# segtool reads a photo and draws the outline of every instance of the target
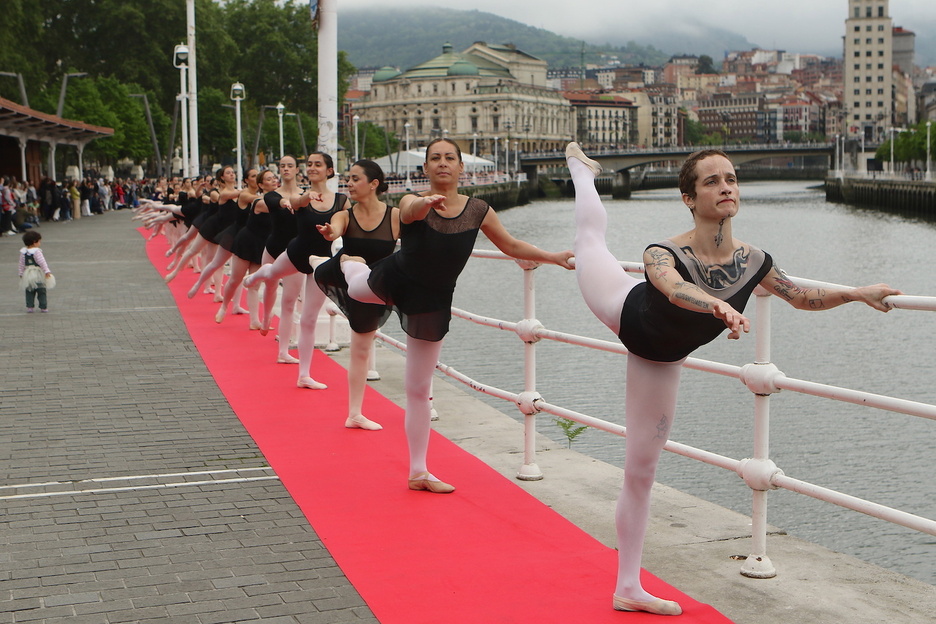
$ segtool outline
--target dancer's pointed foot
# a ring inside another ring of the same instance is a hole
[[[240,306],[236,306],[232,311],[231,313],[234,315],[240,315],[249,314],[248,310]]]
[[[648,601],[642,601],[630,600],[613,595],[613,609],[619,611],[641,611],[659,615],[679,615],[683,612],[678,602],[659,599]]]
[[[252,331],[261,330],[262,328],[260,323],[258,322],[251,322],[249,326],[249,330]]]
[[[327,389],[327,385],[316,381],[310,377],[301,377],[297,382],[297,387],[302,388],[317,390]]]
[[[173,270],[173,271],[166,275],[164,278],[165,283],[169,283],[175,278],[177,274],[176,270]]]
[[[218,311],[215,316],[215,322],[219,324],[222,323],[226,313],[226,307],[223,303]]]
[[[578,143],[574,142],[570,142],[567,146],[565,152],[566,159],[577,159],[586,165],[593,173],[596,177],[601,173],[602,169],[599,163],[587,157],[583,152]]]
[[[191,299],[194,298],[197,293],[197,288],[198,287],[194,286],[188,290],[187,293],[187,298]]]
[[[213,302],[215,303],[219,303],[223,302],[223,294],[220,292],[215,292],[215,297],[214,295]]]
[[[367,263],[363,257],[344,254],[340,260],[340,264],[344,264],[346,262],[350,262]]]
[[[310,255],[308,260],[310,265],[313,269],[313,271],[318,268],[318,266],[322,264],[330,258],[314,255]]]
[[[284,364],[298,364],[299,360],[292,356],[287,353],[287,354],[277,357],[277,363]]]
[[[409,478],[408,483],[409,490],[422,490],[434,493],[450,493],[455,490],[454,486],[441,481],[428,472],[424,472]]]
[[[345,425],[346,428],[355,428],[373,431],[382,430],[383,428],[381,425],[367,418],[363,414],[359,414],[347,418]]]

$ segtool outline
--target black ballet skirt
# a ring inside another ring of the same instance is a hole
[[[319,211],[309,206],[296,210],[297,234],[288,244],[286,251],[290,260],[298,271],[307,275],[312,273],[313,269],[309,263],[309,256],[332,257],[331,241],[326,240],[317,229],[317,225],[323,225],[329,222],[332,216],[341,210],[347,200],[345,195],[336,192],[333,204],[327,211]]]
[[[234,255],[253,264],[262,264],[262,256],[266,241],[269,236],[271,227],[271,218],[269,213],[265,212],[255,213],[253,208],[258,199],[253,202],[247,210],[248,214],[246,224],[237,232],[232,249]]]
[[[372,230],[363,230],[354,217],[353,208],[349,209],[349,221],[347,229],[342,238],[343,246],[338,254],[315,269],[314,276],[317,284],[341,310],[347,319],[352,330],[357,333],[366,333],[376,330],[385,323],[391,312],[390,306],[383,304],[362,303],[351,298],[347,292],[348,286],[340,266],[341,257],[347,255],[363,257],[368,265],[372,265],[379,260],[388,256],[394,252],[396,245],[392,230],[392,208],[387,205],[383,220]]]
[[[238,208],[236,197],[219,205],[217,212],[203,224],[199,231],[202,237],[212,243],[220,244],[221,236],[221,232],[236,221]]]
[[[233,252],[233,247],[237,234],[246,224],[252,204],[246,208],[240,208],[238,200],[236,198],[233,203],[237,211],[234,215],[234,220],[219,233],[216,240],[221,247],[228,251]]]
[[[274,259],[284,252],[290,242],[298,233],[296,215],[291,211],[280,206],[282,197],[278,191],[271,191],[264,196],[264,200],[270,215],[271,229],[265,245],[266,250]]]
[[[411,337],[428,341],[441,341],[449,330],[452,301],[457,278],[466,264],[473,249],[480,226],[490,207],[485,201],[470,197],[463,210],[457,217],[447,218],[441,216],[434,210],[430,210],[425,219],[401,225],[401,250],[375,263],[367,283],[372,291],[398,312],[404,332]]]
[[[195,199],[200,203],[201,207],[199,212],[193,220],[193,226],[200,232],[206,221],[213,217],[217,213],[218,205],[216,202],[210,202],[206,203],[202,200],[202,196]]]

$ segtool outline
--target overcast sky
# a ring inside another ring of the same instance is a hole
[[[840,50],[848,6],[847,0],[642,0],[576,0],[572,2],[561,2],[557,0],[467,0],[452,4],[429,0],[400,0],[395,5],[428,6],[484,11],[567,36],[580,38],[600,44],[610,27],[637,34],[643,29],[653,29],[662,22],[677,19],[724,28],[744,36],[751,42],[767,48],[791,51]],[[894,24],[916,32],[918,38],[936,36],[930,29],[936,27],[936,0],[891,0],[889,5]],[[336,0],[340,19],[341,9],[375,6],[386,7],[387,0]]]

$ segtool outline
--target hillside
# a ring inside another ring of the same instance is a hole
[[[347,52],[350,62],[359,67],[395,66],[405,70],[441,54],[443,43],[451,43],[456,50],[463,50],[476,41],[495,43],[513,43],[521,50],[547,61],[550,67],[565,67],[580,66],[581,62],[598,63],[602,54],[617,56],[622,63],[658,65],[666,61],[670,54],[649,46],[638,45],[632,42],[621,45],[595,45],[476,10],[383,8],[344,11],[338,25],[339,48]],[[439,33],[428,37],[426,33]]]

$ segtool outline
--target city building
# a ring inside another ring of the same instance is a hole
[[[634,101],[618,94],[574,91],[568,91],[563,94],[570,102],[574,111],[575,121],[575,140],[585,148],[626,147],[640,144],[638,108]]]
[[[849,122],[848,135],[868,143],[882,142],[886,131],[895,124],[895,106],[893,72],[894,56],[893,25],[889,13],[889,0],[848,0],[849,13],[845,23],[844,50],[843,56],[844,72],[843,99]]]
[[[403,72],[390,68],[383,68],[372,75],[370,92],[353,104],[352,112],[365,121],[381,126],[413,147],[425,145],[434,138],[447,137],[456,141],[464,152],[492,155],[505,150],[509,140],[511,151],[561,150],[573,134],[572,110],[568,100],[547,85],[547,62],[520,51],[510,44],[498,45],[477,42],[459,54],[446,42],[441,55]]]

